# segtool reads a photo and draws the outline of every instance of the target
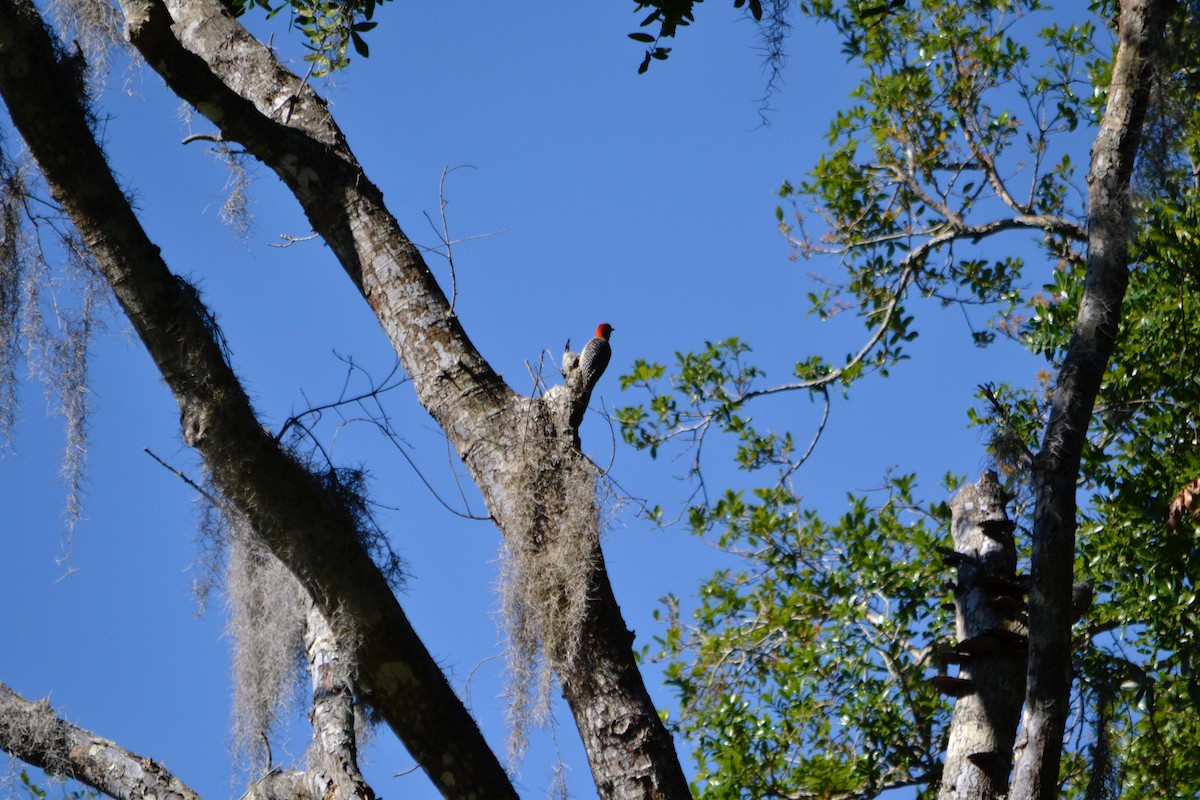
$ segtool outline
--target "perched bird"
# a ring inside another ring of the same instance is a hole
[[[590,401],[591,393],[611,360],[611,348],[609,340],[613,329],[609,323],[601,323],[596,329],[594,336],[583,349],[579,361],[579,368],[582,373],[581,389],[578,397],[572,407],[570,426],[575,438],[576,446],[579,446],[578,430]]]
[[[611,359],[611,348],[609,340],[613,329],[608,323],[601,323],[596,329],[594,337],[585,347],[582,352],[580,366],[584,373],[583,396],[588,397],[605,370]]]

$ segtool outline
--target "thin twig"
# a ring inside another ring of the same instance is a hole
[[[220,508],[223,504],[221,500],[213,495],[191,478],[178,469],[174,467],[157,455],[147,447],[143,447],[143,451],[151,457],[166,469],[178,477],[216,507]]]
[[[464,167],[475,168],[470,165],[461,165],[453,168],[444,165],[439,182],[439,213],[442,225],[442,238],[446,248],[446,259],[448,263],[451,282],[451,294],[449,306],[449,312],[453,316],[457,294],[457,286],[455,266],[453,261],[452,246],[449,236],[448,225],[446,214],[447,201],[445,197],[444,187],[447,176],[451,171]]]
[[[241,796],[238,800],[244,800],[251,795],[255,788],[273,775],[282,772],[282,768],[277,765],[252,783],[248,789]]]
[[[181,143],[185,145],[197,141],[207,141],[217,143],[223,143],[226,141],[221,134],[195,133],[184,138]]]
[[[286,248],[291,246],[296,243],[310,241],[319,238],[319,234],[314,234],[301,237],[288,234],[279,234],[279,238],[283,240],[283,243],[273,243],[268,246],[279,248]]]

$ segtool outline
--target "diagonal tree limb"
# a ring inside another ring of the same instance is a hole
[[[131,752],[110,741],[61,719],[46,702],[32,702],[23,698],[6,685],[0,682],[0,748],[16,757],[53,775],[74,779],[114,798],[155,797],[165,800],[199,800],[199,796],[168,771],[163,764]]]
[[[1148,100],[1151,74],[1162,37],[1168,0],[1122,0],[1118,22],[1119,40],[1105,112],[1093,148],[1089,176],[1089,229],[1087,267],[1082,300],[1074,331],[1053,392],[1050,415],[1033,471],[1035,504],[1032,534],[1029,655],[1022,735],[1009,794],[1012,800],[1051,800],[1057,796],[1061,751],[1070,702],[1072,593],[1076,520],[1076,485],[1089,420],[1114,345],[1129,277],[1129,250],[1134,230],[1129,186]]]
[[[257,41],[235,20],[225,14],[218,0],[162,3],[155,0],[125,0],[126,30],[131,42],[176,93],[219,126],[224,139],[236,142],[278,174],[300,203],[314,229],[324,239],[372,309],[412,379],[422,403],[461,450],[487,442],[502,428],[515,397],[470,341],[415,244],[409,241],[384,205],[382,192],[370,181],[354,157],[323,100],[302,79],[283,67],[268,46]],[[479,432],[480,420],[492,420],[495,432]]]
[[[171,274],[157,248],[146,235],[115,180],[87,124],[87,116],[35,8],[23,0],[0,0],[0,91],[14,123],[44,173],[51,192],[69,214],[179,403],[185,440],[201,452],[217,486],[306,587],[327,618],[336,622],[338,639],[353,651],[361,693],[380,713],[447,797],[515,797],[515,792],[497,759],[408,621],[382,575],[361,545],[354,516],[334,492],[273,440],[261,426],[240,383],[225,360],[209,314],[190,285]]]

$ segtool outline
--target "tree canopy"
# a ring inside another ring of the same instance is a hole
[[[742,341],[730,340],[679,357],[668,388],[663,365],[640,363],[624,381],[650,391],[652,402],[621,411],[625,439],[656,454],[721,432],[735,437],[737,465],[769,480],[755,489],[707,494],[687,515],[692,529],[745,559],[743,568],[719,572],[700,588],[701,609],[686,616],[672,598],[659,648],[682,700],[681,729],[697,740],[705,796],[872,796],[884,788],[917,784],[936,794],[951,702],[936,696],[953,627],[945,609],[950,517],[948,506],[914,499],[915,475],[893,476],[877,495],[853,495],[849,513],[828,522],[803,502],[802,435],[760,430],[752,421],[753,404],[774,393],[806,392],[828,405],[830,391],[848,393],[865,375],[897,369],[920,330],[920,299],[980,310],[991,318],[969,332],[980,348],[1014,340],[1045,361],[1037,383],[983,385],[971,418],[988,431],[990,451],[1012,501],[1024,570],[1032,566],[1035,599],[1048,487],[1038,479],[1065,434],[1053,432],[1067,372],[1088,332],[1082,326],[1089,290],[1096,289],[1097,211],[1077,168],[1092,145],[1092,183],[1107,109],[1111,109],[1113,17],[1065,19],[1039,3],[925,4],[893,4],[880,23],[865,22],[861,9],[820,6],[810,12],[839,29],[847,57],[862,68],[863,81],[829,127],[829,149],[807,179],[781,186],[780,226],[804,259],[832,253],[845,267],[824,292],[810,294],[811,312],[823,321],[846,311],[863,318],[870,334],[865,347],[839,363],[815,354],[797,362],[794,383],[768,384]],[[1129,292],[1109,299],[1116,344],[1080,442],[1079,471],[1061,491],[1080,492],[1076,593],[1073,621],[1069,724],[1058,781],[1066,797],[1190,796],[1200,780],[1191,754],[1194,604],[1190,562],[1195,533],[1187,494],[1171,505],[1171,496],[1192,479],[1196,399],[1191,374],[1187,199],[1196,191],[1195,86],[1187,52],[1195,24],[1189,12],[1175,9],[1164,63],[1146,75],[1147,132],[1128,194],[1132,254]],[[1041,253],[1011,243],[1020,231],[1036,232]],[[692,473],[702,481],[705,464],[697,455]],[[963,479],[947,475],[946,489],[957,490]],[[1030,608],[1031,648],[1038,618]]]

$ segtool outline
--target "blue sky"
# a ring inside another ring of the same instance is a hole
[[[639,399],[621,395],[616,377],[638,357],[670,363],[675,353],[735,334],[750,343],[770,379],[786,380],[795,359],[818,351],[834,360],[862,341],[858,322],[823,324],[805,315],[812,271],[835,275],[835,262],[793,262],[772,215],[782,179],[799,180],[818,156],[829,119],[855,82],[831,32],[801,20],[788,43],[790,62],[764,128],[756,103],[765,83],[754,27],[724,4],[704,4],[668,60],[637,76],[642,47],[626,38],[638,21],[627,4],[490,4],[413,1],[382,6],[369,41],[373,52],[323,88],[349,141],[411,238],[436,245],[438,185],[443,168],[465,165],[446,180],[447,216],[455,246],[459,314],[476,345],[516,390],[533,388],[527,364],[585,341],[601,320],[614,325],[614,362],[593,398],[609,409]],[[144,447],[197,478],[196,460],[179,441],[177,408],[124,319],[113,314],[92,346],[91,419],[84,518],[73,536],[71,573],[58,560],[62,553],[61,421],[49,415],[41,384],[28,380],[12,452],[0,463],[3,633],[0,678],[29,698],[47,697],[70,720],[165,764],[206,798],[240,796],[229,765],[230,669],[220,601],[200,617],[190,588],[196,573],[195,493],[144,453]],[[349,357],[380,378],[395,360],[367,307],[318,241],[278,248],[279,234],[309,234],[298,207],[266,169],[255,172],[252,231],[244,244],[219,220],[227,174],[202,143],[180,144],[186,134],[213,130],[201,117],[181,123],[180,106],[152,71],[116,64],[101,105],[110,160],[172,268],[196,281],[224,327],[237,369],[271,428],[308,405],[337,399]],[[809,503],[833,515],[845,508],[845,492],[879,485],[886,469],[918,470],[931,498],[945,471],[975,476],[987,463],[977,431],[968,430],[965,413],[980,382],[1030,381],[1038,366],[1002,344],[984,352],[973,347],[960,311],[918,305],[922,336],[892,378],[863,385],[835,407],[826,437],[797,480]],[[491,743],[503,748],[502,662],[494,590],[498,534],[488,523],[464,521],[441,508],[402,456],[363,425],[348,425],[332,440],[335,459],[369,467],[382,523],[412,574],[401,600],[419,633],[465,694]],[[628,503],[614,511],[605,549],[618,598],[640,645],[650,641],[657,598],[671,592],[686,598],[722,557],[678,528],[655,530]],[[670,508],[687,497],[683,462],[613,446],[604,420],[592,414],[584,426],[584,446],[630,494]],[[432,421],[403,386],[386,399],[412,459],[441,493],[456,496],[454,472]],[[517,779],[524,795],[543,795],[556,745],[566,759],[575,796],[594,793],[570,715],[560,707],[555,734],[539,733]],[[382,730],[367,757],[367,774],[383,797],[435,797],[422,776],[402,749]],[[756,410],[808,437],[818,410],[804,397],[788,397]],[[712,485],[741,479],[716,459],[710,463]],[[294,37],[276,26],[275,42],[296,54]],[[299,759],[306,742],[299,727],[289,753]],[[653,696],[665,707],[672,697],[651,679]],[[445,261],[431,256],[434,272],[448,280]]]

